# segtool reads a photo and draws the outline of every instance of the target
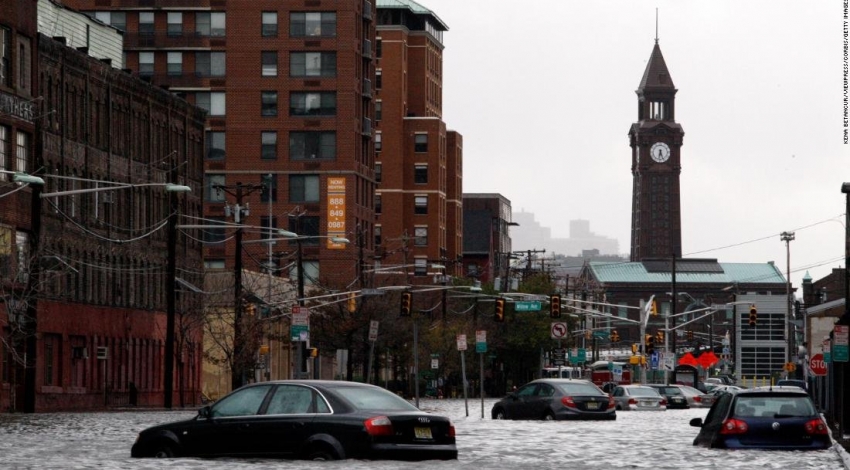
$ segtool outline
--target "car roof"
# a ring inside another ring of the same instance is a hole
[[[540,378],[542,379],[537,379],[529,383],[573,383],[592,384],[592,382],[588,380],[582,379],[558,378]]]

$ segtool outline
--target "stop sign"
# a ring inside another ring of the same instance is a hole
[[[819,376],[823,376],[827,374],[827,369],[826,364],[824,360],[823,354],[819,353],[810,358],[810,367],[813,374]]]

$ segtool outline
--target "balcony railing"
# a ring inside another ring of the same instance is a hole
[[[372,5],[370,0],[365,0],[363,3],[363,16],[365,19],[372,20],[373,18]]]
[[[363,79],[362,92],[363,95],[367,97],[372,97],[372,84],[371,80],[367,79]]]

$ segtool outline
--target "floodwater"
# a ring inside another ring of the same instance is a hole
[[[202,469],[206,470],[283,469],[311,470],[316,469],[476,469],[606,469],[619,468],[674,469],[846,469],[847,454],[841,449],[804,452],[770,451],[733,451],[693,447],[692,441],[698,431],[687,423],[694,417],[704,417],[708,409],[673,410],[652,412],[619,412],[616,421],[590,422],[495,421],[489,418],[494,399],[485,399],[483,407],[480,399],[470,399],[467,406],[462,399],[420,400],[420,409],[450,416],[456,425],[459,456],[457,461],[439,462],[357,461],[321,462],[221,459],[217,460],[185,459],[163,460],[130,458],[130,449],[138,431],[151,425],[192,417],[195,411],[128,411],[104,413],[60,413],[25,415],[0,415],[0,469]]]

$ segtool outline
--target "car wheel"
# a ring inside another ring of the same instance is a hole
[[[499,420],[503,420],[507,419],[507,415],[503,409],[500,408],[493,412],[493,419]]]
[[[543,420],[548,421],[554,421],[555,419],[555,415],[550,411],[549,411],[543,416]]]
[[[167,442],[162,442],[154,446],[152,453],[152,457],[157,458],[173,458],[176,454],[173,445]]]
[[[329,449],[325,446],[315,446],[308,451],[307,456],[307,460],[322,461],[326,461],[337,460],[337,457],[334,452]]]

